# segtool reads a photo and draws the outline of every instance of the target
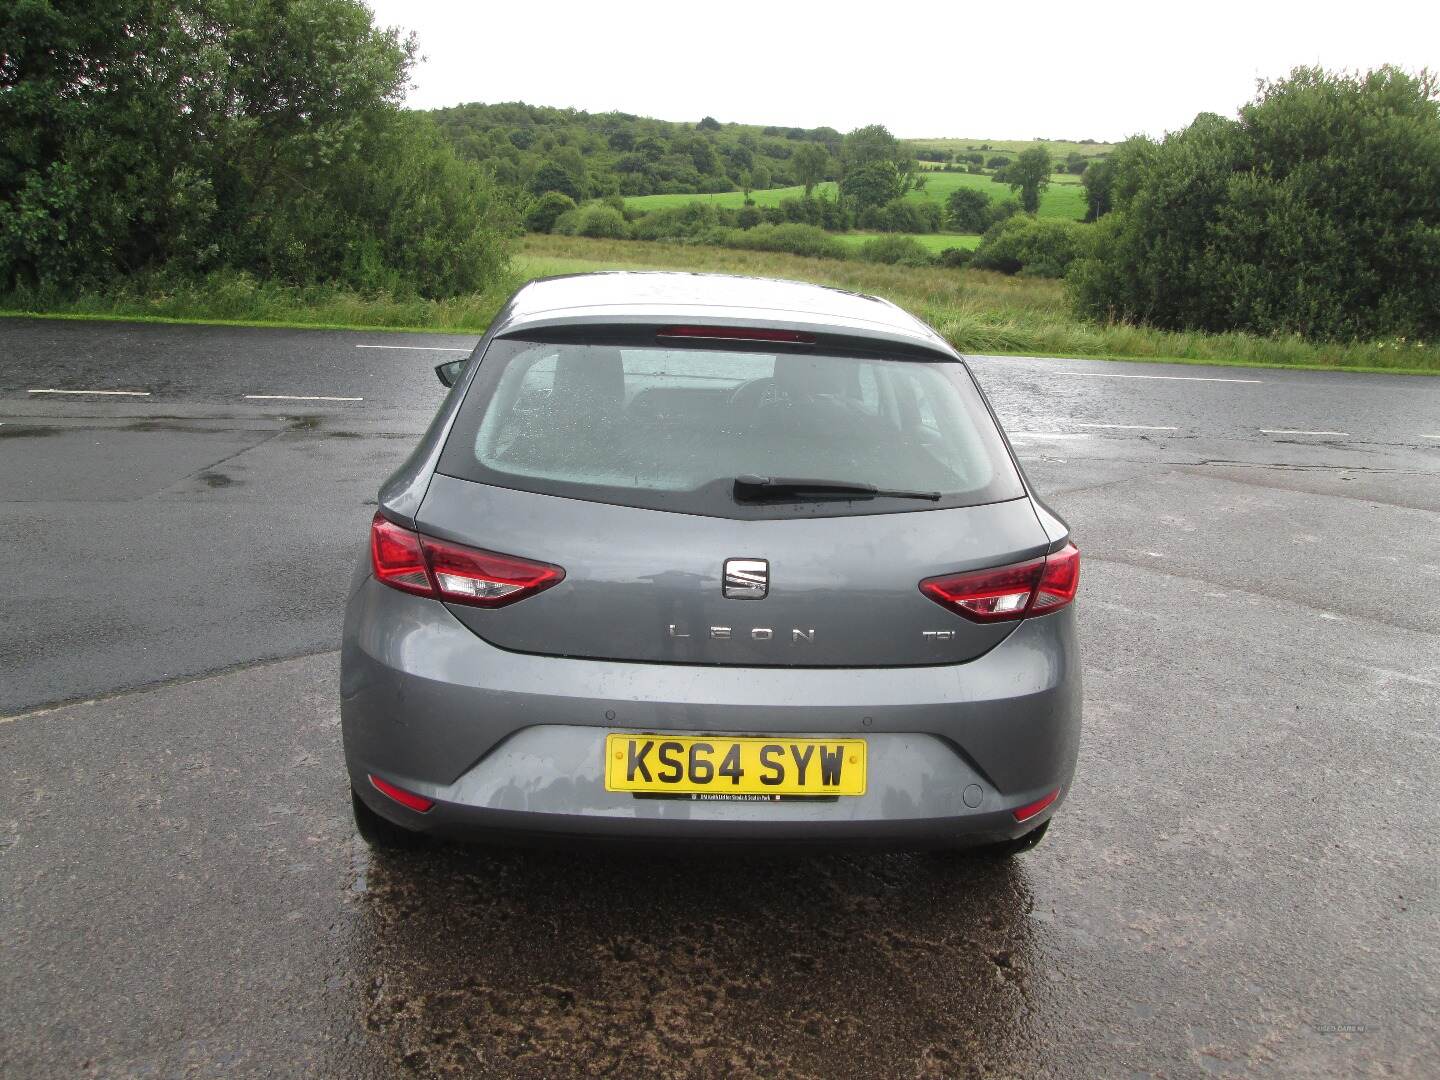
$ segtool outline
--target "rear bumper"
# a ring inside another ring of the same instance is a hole
[[[824,669],[718,667],[594,661],[514,653],[495,648],[474,635],[437,602],[403,594],[367,578],[350,598],[342,650],[342,723],[347,764],[355,790],[378,814],[412,829],[446,835],[542,835],[668,841],[840,842],[908,846],[979,843],[1016,837],[1044,822],[1061,803],[1020,824],[1011,811],[1071,783],[1080,730],[1080,680],[1072,608],[1024,623],[987,655],[965,664],[914,668]],[[644,799],[603,790],[603,737],[610,731],[863,736],[869,743],[868,793],[861,797],[759,803]],[[368,781],[370,774],[437,802],[421,815],[382,796]]]

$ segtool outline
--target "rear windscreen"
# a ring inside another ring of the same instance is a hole
[[[539,342],[500,338],[490,344],[442,453],[439,472],[479,482],[579,499],[680,512],[741,517],[876,513],[971,505],[1020,497],[1024,489],[966,367],[955,362],[793,352]],[[940,493],[937,501],[817,496],[755,502],[734,497],[734,478],[744,475],[831,481]]]

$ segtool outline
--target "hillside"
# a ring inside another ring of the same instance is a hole
[[[822,179],[832,182],[840,177],[843,135],[835,129],[725,123],[706,117],[694,122],[676,122],[618,112],[598,113],[514,103],[472,103],[434,110],[429,114],[461,157],[487,165],[501,184],[537,195],[556,190],[577,201],[619,195],[641,208],[676,204],[675,196],[712,195],[720,205],[739,207],[743,202],[742,190],[752,189],[759,205],[776,205],[804,181],[799,156],[807,146],[824,151],[817,168]],[[1061,170],[1072,153],[1091,160],[1113,149],[1107,144],[1038,140],[990,140],[929,138],[899,141],[901,147],[928,176],[928,188],[910,197],[941,200],[957,186],[976,186],[997,198],[1008,196],[1008,188],[990,182],[991,167],[978,174],[964,170],[984,166],[966,159],[966,155],[1013,157],[1034,146],[1046,146]],[[1084,216],[1082,191],[1059,186],[1079,178],[1061,171],[1040,211],[1042,216],[1076,218]]]

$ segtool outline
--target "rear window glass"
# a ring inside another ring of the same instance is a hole
[[[502,339],[492,342],[464,402],[439,463],[440,472],[466,479],[567,497],[681,512],[737,517],[763,517],[894,512],[1000,501],[1021,496],[1024,489],[966,368],[958,363],[792,352],[535,342]],[[757,503],[734,499],[733,479],[745,475],[871,484],[879,488],[939,492],[939,501],[821,497]]]

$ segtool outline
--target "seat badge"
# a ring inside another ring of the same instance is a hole
[[[726,598],[743,599],[763,599],[768,593],[769,572],[767,559],[734,558],[724,561],[723,594]]]

